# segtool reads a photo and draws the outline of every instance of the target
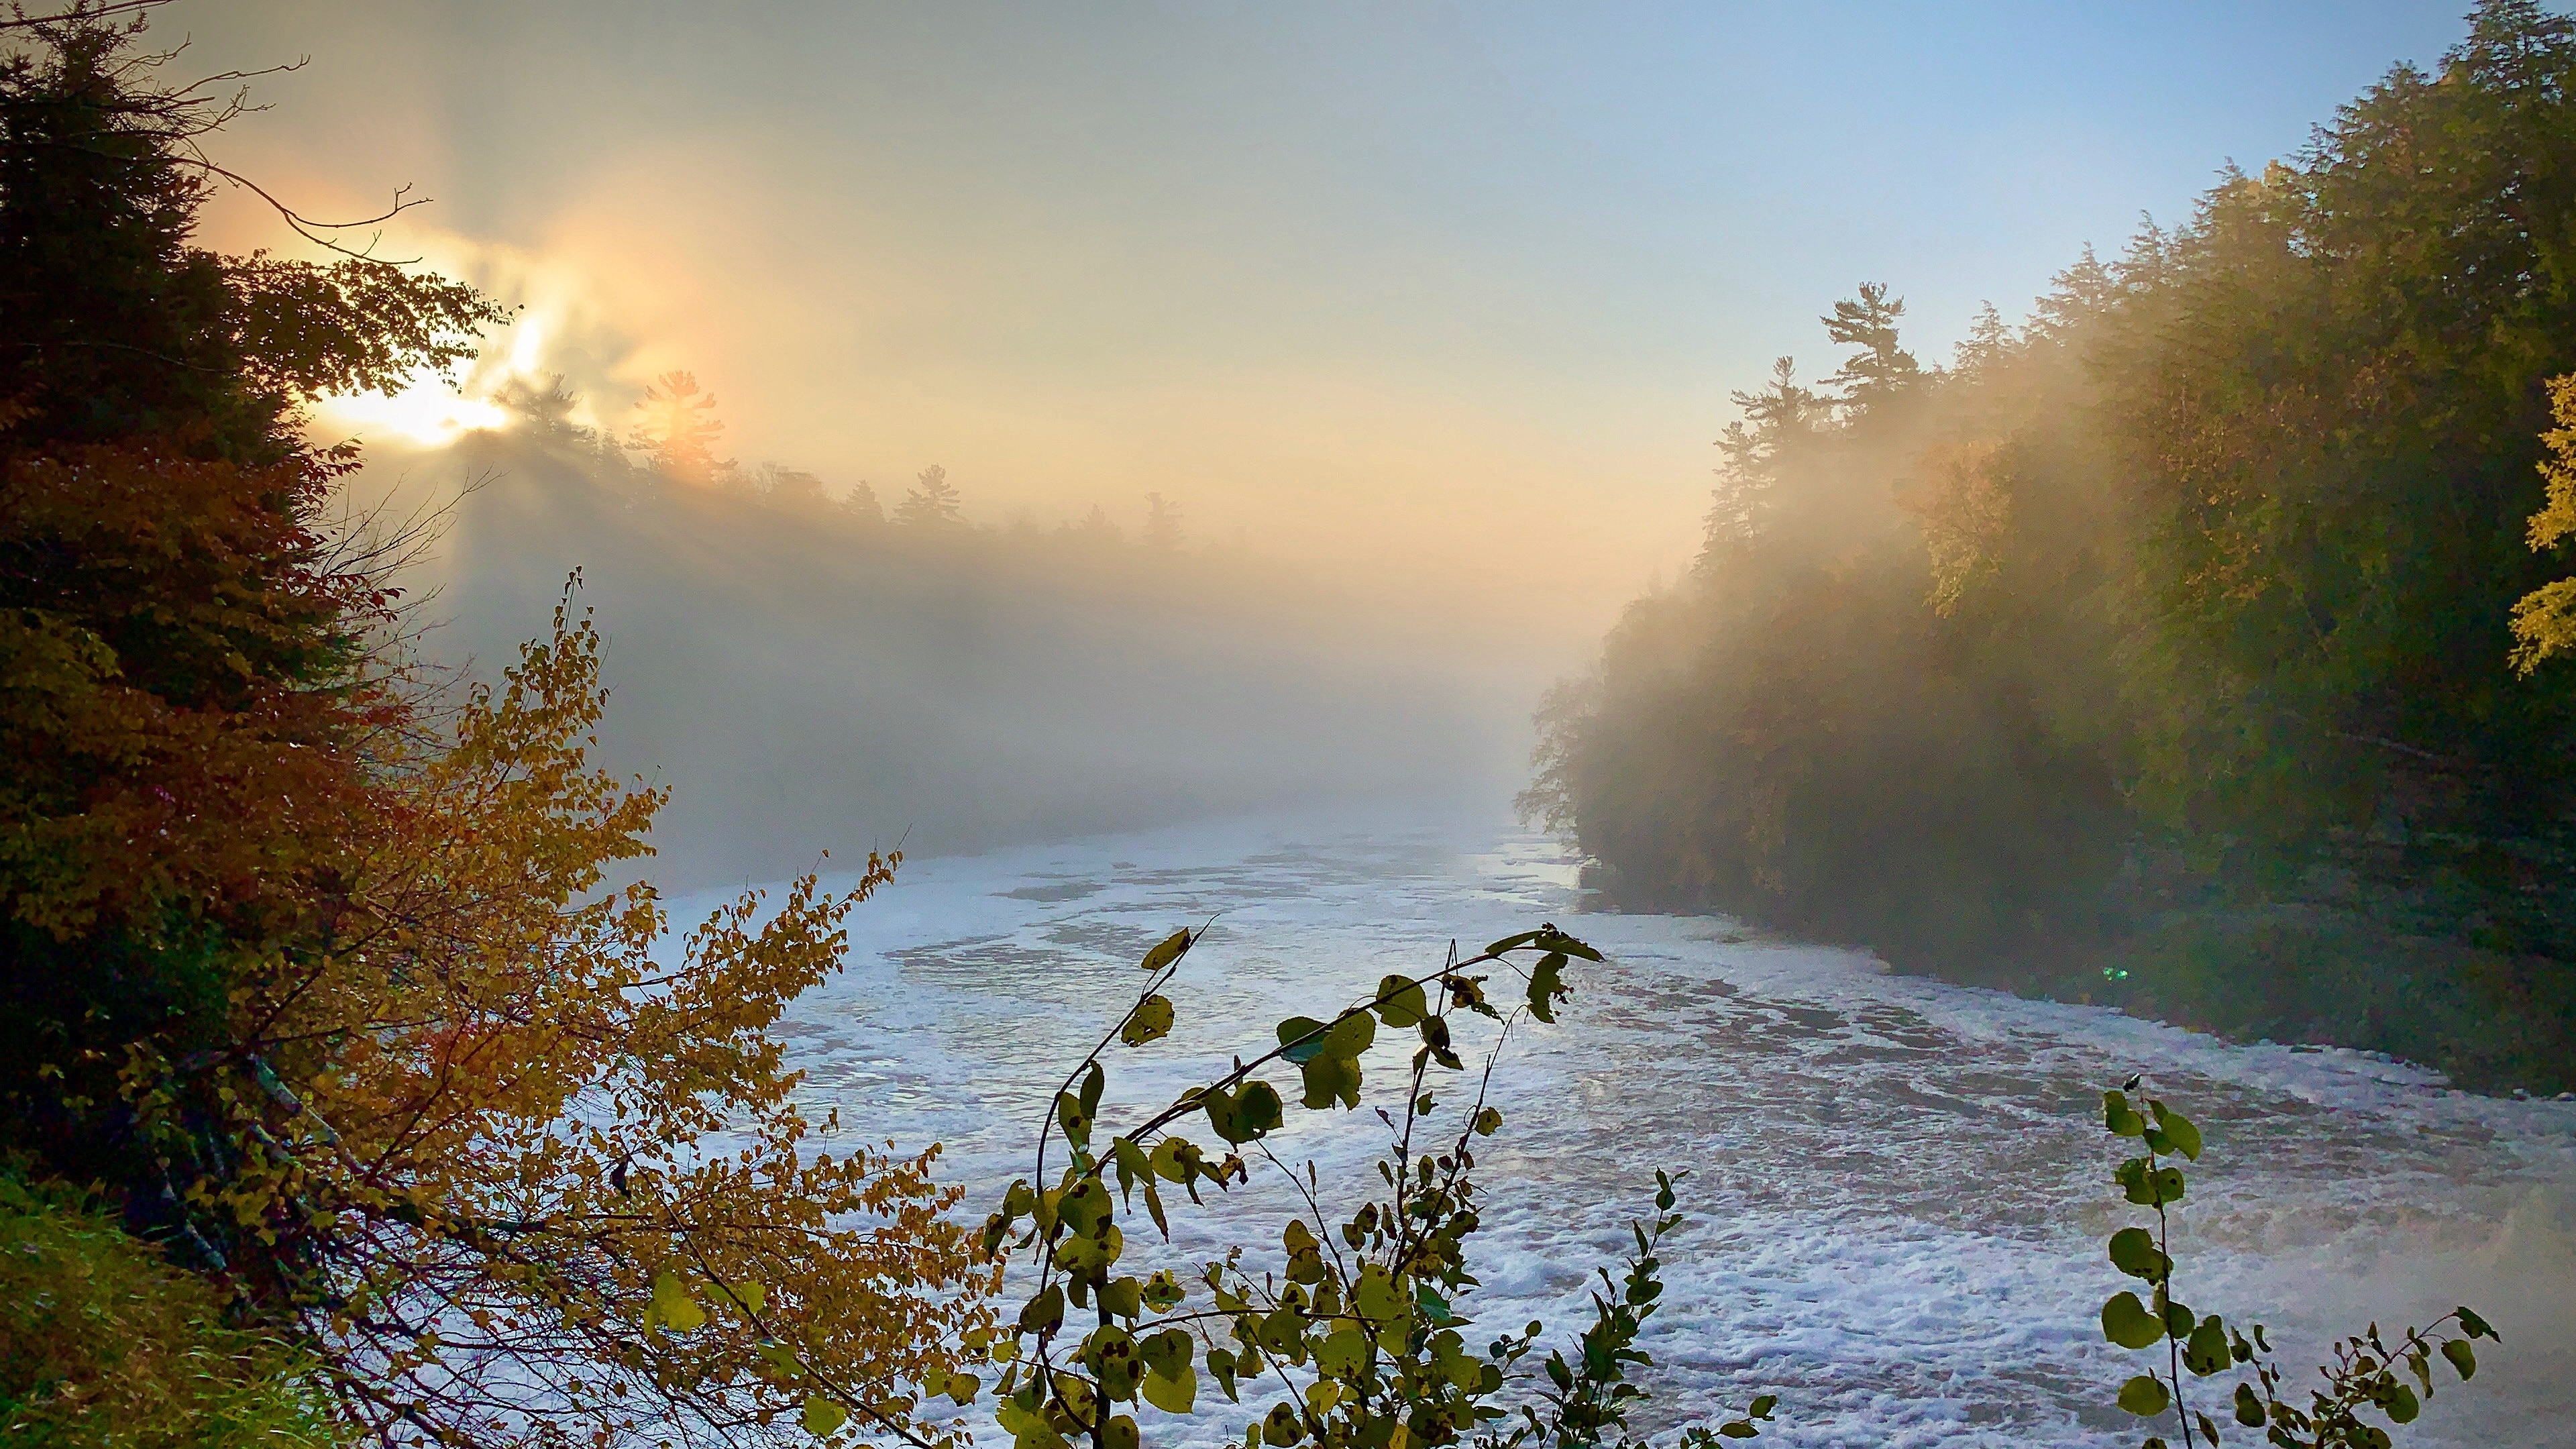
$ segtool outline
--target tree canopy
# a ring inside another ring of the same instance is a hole
[[[786,1000],[839,966],[842,916],[889,877],[895,860],[873,858],[837,893],[807,877],[775,901],[751,894],[700,921],[671,956],[657,894],[610,873],[638,858],[661,795],[592,769],[585,755],[601,706],[598,635],[567,609],[499,682],[467,689],[413,664],[388,571],[405,543],[329,507],[354,453],[307,443],[301,410],[323,392],[394,389],[466,357],[501,310],[466,286],[358,255],[319,264],[208,253],[189,239],[217,170],[197,145],[241,109],[202,85],[171,86],[119,6],[13,25],[0,81],[0,495],[0,737],[14,757],[0,794],[0,1012],[20,1031],[0,1072],[0,1148],[41,1180],[93,1185],[129,1231],[193,1274],[347,1425],[391,1442],[607,1444],[713,1431],[741,1441],[785,1434],[816,1395],[923,1440],[949,1436],[922,1394],[953,1378],[957,1335],[985,1320],[988,1277],[921,1155],[833,1140],[838,1124],[802,1115],[772,1027]],[[706,450],[705,425],[660,440]]]
[[[1823,319],[1846,361],[1817,388],[1785,362],[1726,432],[1701,563],[1682,585],[1637,603],[1607,639],[1598,671],[1552,697],[1531,810],[1574,832],[1619,900],[1718,908],[1880,948],[1898,960],[2056,991],[2134,1000],[2256,1031],[2322,1030],[2494,1072],[2507,1058],[2567,1086],[2539,1043],[2576,1040],[2576,919],[2567,912],[2576,677],[2557,665],[2569,588],[2536,553],[2563,540],[2565,424],[2550,409],[2576,354],[2576,25],[2523,0],[2488,0],[2436,75],[2401,66],[2340,111],[2299,155],[2221,180],[2182,227],[2147,230],[2115,261],[2083,256],[2016,328],[1989,314],[1947,369],[1920,369],[1898,340],[1901,301],[1872,283]]]

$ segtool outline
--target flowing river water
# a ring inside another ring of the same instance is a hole
[[[1429,970],[1445,951],[1555,920],[1611,957],[1578,973],[1557,1026],[1525,1025],[1506,1046],[1496,1092],[1508,1122],[1479,1158],[1488,1194],[1470,1341],[1540,1316],[1569,1333],[1585,1319],[1591,1267],[1618,1253],[1660,1167],[1682,1170],[1687,1225],[1668,1240],[1666,1309],[1649,1324],[1651,1427],[1734,1411],[1757,1392],[1781,1396],[1766,1443],[1869,1446],[2136,1445],[2143,1432],[2109,1401],[2142,1358],[2100,1341],[2097,1308],[2122,1285],[2101,1240],[2132,1218],[2109,1185],[2097,1092],[2134,1072],[2204,1125],[2208,1147],[2179,1215],[2177,1295],[2199,1309],[2266,1324],[2299,1393],[2330,1339],[2375,1321],[2392,1330],[2469,1302],[2502,1329],[2474,1385],[2442,1387],[2406,1444],[2503,1446],[2576,1444],[2576,1102],[2494,1100],[2448,1090],[2430,1073],[2351,1052],[2232,1044],[2112,1013],[1891,975],[1864,954],[1768,938],[1714,918],[1579,913],[1573,861],[1552,841],[1486,823],[1342,815],[1273,816],[906,865],[897,884],[853,913],[850,970],[798,1001],[786,1027],[813,1106],[833,1106],[863,1139],[945,1144],[941,1171],[972,1189],[960,1215],[980,1220],[1000,1184],[1027,1172],[1037,1119],[1063,1073],[1126,1009],[1142,951],[1179,925],[1216,921],[1178,978],[1179,1029],[1144,1050],[1112,1048],[1109,1127],[1271,1042],[1270,1024],[1290,1014],[1326,1015],[1392,970]],[[1274,1175],[1200,1213],[1174,1197],[1174,1244],[1133,1247],[1193,1263],[1235,1233],[1275,1252],[1288,1197]],[[1319,1164],[1327,1195],[1357,1187],[1386,1137],[1373,1115],[1303,1113],[1292,1106],[1276,1155]],[[1147,1427],[1148,1442],[1214,1443],[1241,1419],[1206,1385],[1194,1423]],[[1390,1088],[1400,1056],[1382,1045],[1370,1087]],[[2205,1407],[2223,1415],[2221,1380],[2204,1381]]]

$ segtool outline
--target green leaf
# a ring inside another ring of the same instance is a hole
[[[2168,1299],[2163,1310],[2163,1317],[2168,1336],[2178,1340],[2186,1339],[2195,1329],[2199,1321],[2193,1311],[2183,1304]]]
[[[2171,1394],[2159,1379],[2148,1375],[2139,1375],[2128,1380],[2118,1392],[2117,1403],[2120,1408],[2138,1417],[2151,1417],[2164,1411],[2171,1403]]]
[[[1086,1177],[1064,1190],[1056,1199],[1056,1212],[1069,1231],[1075,1234],[1088,1234],[1111,1216],[1113,1208],[1107,1186],[1096,1178]]]
[[[1364,1264],[1353,1290],[1353,1305],[1361,1316],[1375,1324],[1383,1324],[1405,1315],[1407,1304],[1400,1286],[1380,1264]]]
[[[2240,1383],[2234,1392],[2234,1413],[2237,1424],[2248,1427],[2262,1427],[2267,1421],[2265,1406],[2250,1384]]]
[[[1183,1361],[1172,1373],[1151,1372],[1139,1382],[1140,1392],[1147,1403],[1167,1413],[1187,1414],[1193,1411],[1197,1386],[1195,1371],[1189,1363]]]
[[[1221,1388],[1229,1401],[1240,1402],[1236,1385],[1236,1361],[1232,1351],[1222,1347],[1210,1347],[1205,1356],[1205,1361],[1210,1372],[1217,1377]]]
[[[1127,1276],[1100,1285],[1096,1292],[1098,1307],[1113,1318],[1133,1319],[1141,1315],[1143,1304],[1143,1286],[1135,1277]]]
[[[1507,937],[1489,944],[1483,954],[1490,956],[1495,956],[1531,943],[1547,933],[1543,930],[1534,930]]]
[[[1290,1062],[1303,1065],[1326,1052],[1325,1023],[1308,1017],[1298,1016],[1281,1021],[1276,1028],[1276,1036],[1283,1049],[1281,1055]]]
[[[2165,1337],[2165,1324],[2149,1311],[2134,1292],[2123,1291],[2107,1301],[2101,1311],[2101,1327],[2106,1340],[2128,1349],[2146,1349]]]
[[[1503,1117],[1498,1109],[1489,1106],[1479,1109],[1473,1120],[1472,1127],[1475,1133],[1479,1135],[1490,1136],[1497,1132],[1503,1123]]]
[[[2196,1376],[2206,1377],[2225,1370],[2233,1361],[2219,1316],[2211,1315],[2191,1331],[2182,1352],[2182,1361],[2185,1367]]]
[[[1541,1022],[1554,1023],[1553,1002],[1569,994],[1561,979],[1561,972],[1568,959],[1562,951],[1548,953],[1533,967],[1528,984],[1528,1004],[1532,1015]]]
[[[2420,1403],[2414,1390],[2402,1382],[2392,1380],[2387,1383],[2386,1391],[2379,1399],[2380,1407],[2395,1424],[2411,1423],[2420,1414]]]
[[[2197,1160],[2201,1153],[2203,1144],[2199,1129],[2188,1119],[2169,1109],[2160,1101],[2151,1099],[2149,1104],[2158,1127],[2170,1142],[2173,1149],[2189,1160]]]
[[[2477,1314],[2465,1306],[2455,1308],[2455,1314],[2463,1329],[2472,1338],[2483,1337],[2500,1342],[2500,1337],[2492,1327]]]
[[[1017,1319],[1018,1326],[1024,1331],[1043,1334],[1062,1322],[1064,1311],[1063,1293],[1060,1285],[1050,1284],[1024,1306]]]
[[[1190,931],[1185,928],[1174,933],[1152,948],[1141,960],[1140,969],[1148,972],[1157,971],[1178,961],[1193,945],[1195,939]]]
[[[1331,1106],[1338,1100],[1347,1107],[1356,1108],[1359,1102],[1363,1074],[1352,1058],[1329,1054],[1316,1056],[1302,1064],[1302,1105],[1309,1109],[1323,1109]]]
[[[1238,1122],[1249,1128],[1256,1137],[1280,1126],[1283,1119],[1283,1105],[1277,1090],[1267,1083],[1255,1080],[1246,1084],[1237,1096]]]
[[[1400,975],[1390,974],[1381,979],[1376,995],[1378,1016],[1387,1027],[1400,1029],[1418,1024],[1428,1013],[1427,1000],[1420,984]]]
[[[1140,1341],[1137,1350],[1139,1360],[1150,1373],[1171,1375],[1188,1366],[1192,1360],[1195,1343],[1186,1330],[1176,1327],[1165,1329]]]
[[[2105,1128],[2114,1135],[2133,1137],[2142,1136],[2146,1128],[2145,1120],[2130,1106],[2125,1093],[2115,1089],[2103,1092]]]
[[[1237,1144],[1255,1140],[1281,1124],[1283,1105],[1277,1091],[1266,1083],[1257,1080],[1244,1084],[1237,1093],[1230,1095],[1221,1089],[1210,1089],[1201,1094],[1199,1101],[1217,1134],[1227,1142]]]
[[[1101,1440],[1104,1449],[1140,1449],[1140,1431],[1132,1416],[1121,1414],[1112,1418],[1102,1427]]]
[[[1748,1415],[1754,1419],[1766,1419],[1771,1416],[1778,1402],[1777,1395],[1765,1394],[1756,1397],[1748,1407]]]
[[[1302,1420],[1290,1404],[1283,1402],[1273,1405],[1261,1422],[1261,1440],[1272,1449],[1285,1449],[1299,1442],[1306,1436]]]
[[[949,1375],[944,1386],[946,1395],[960,1405],[972,1403],[981,1391],[981,1381],[975,1374],[957,1370]]]
[[[2140,1206],[2151,1207],[2181,1201],[2185,1192],[2185,1179],[2180,1170],[2172,1167],[2152,1168],[2144,1157],[2125,1160],[2115,1172],[2115,1181],[2123,1187],[2126,1200]]]
[[[1187,1183],[1193,1175],[1192,1164],[1198,1155],[1195,1146],[1184,1139],[1167,1137],[1156,1144],[1150,1155],[1149,1162],[1154,1174],[1163,1180],[1178,1183]]]
[[[1717,1431],[1721,1436],[1736,1439],[1748,1439],[1758,1436],[1758,1430],[1750,1421],[1738,1420],[1722,1424]]]
[[[2132,1227],[2121,1230],[2109,1238],[2108,1249],[2110,1261],[2125,1274],[2153,1283],[2162,1282],[2171,1271],[2171,1259],[2156,1247],[2152,1235],[2144,1229]]]
[[[818,1395],[805,1400],[800,1418],[801,1425],[810,1434],[818,1438],[831,1436],[849,1419],[848,1411],[836,1400]]]
[[[1549,925],[1543,929],[1539,943],[1546,950],[1570,955],[1596,963],[1602,962],[1604,958],[1598,951],[1587,944]]]
[[[1335,1331],[1325,1338],[1317,1353],[1317,1367],[1326,1375],[1346,1380],[1357,1378],[1368,1360],[1369,1339],[1357,1326],[1346,1326]]]
[[[692,1332],[704,1325],[705,1312],[693,1299],[680,1275],[666,1268],[655,1275],[646,1316],[647,1323],[681,1333]]]
[[[1132,1202],[1133,1188],[1140,1179],[1151,1181],[1151,1167],[1145,1151],[1130,1138],[1118,1135],[1109,1142],[1109,1157],[1114,1167],[1122,1200]]]
[[[2451,1339],[2444,1342],[2441,1347],[2442,1354],[2456,1370],[2463,1381],[2472,1380],[2477,1368],[2474,1352],[2469,1341],[2464,1339]]]
[[[1123,1232],[1113,1223],[1104,1223],[1091,1233],[1070,1234],[1056,1242],[1052,1249],[1052,1261],[1067,1272],[1082,1276],[1107,1268],[1117,1262],[1123,1251]]]
[[[1176,1017],[1173,1003],[1160,993],[1146,996],[1135,1008],[1120,1029],[1119,1038],[1124,1045],[1138,1047],[1167,1036],[1172,1029]]]

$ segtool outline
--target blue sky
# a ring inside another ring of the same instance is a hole
[[[439,201],[416,216],[432,256],[554,313],[546,349],[610,419],[654,370],[686,363],[719,391],[742,450],[888,486],[939,460],[985,517],[1135,510],[1149,488],[1181,496],[1200,526],[1320,544],[1352,533],[1410,550],[1548,539],[1583,558],[1604,607],[1686,553],[1726,395],[1790,352],[1815,375],[1832,370],[1814,317],[1864,278],[1893,284],[1927,361],[1942,358],[1982,299],[2015,313],[2088,243],[2115,251],[2145,213],[2178,220],[2228,159],[2259,167],[2401,59],[2430,65],[2462,32],[2461,6],[2445,4],[1472,4],[372,5],[186,0],[169,21],[221,63],[312,55],[231,142],[240,157],[335,201],[411,179]]]

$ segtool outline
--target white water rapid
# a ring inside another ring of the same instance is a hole
[[[1508,1044],[1498,1097],[1509,1121],[1481,1159],[1489,1196],[1470,1339],[1541,1316],[1571,1335],[1592,1266],[1618,1250],[1659,1166],[1689,1169],[1663,1313],[1649,1324],[1655,1426],[1736,1410],[1756,1392],[1780,1394],[1777,1424],[1759,1442],[1803,1446],[2136,1445],[2144,1428],[2110,1405],[2114,1388],[2144,1358],[2102,1343],[2095,1313],[2121,1280],[2100,1244],[2129,1214],[2109,1187],[2097,1092],[2134,1072],[2203,1124],[2209,1145],[2180,1214],[2178,1296],[2199,1309],[2267,1323],[2298,1391],[2332,1335],[2426,1320],[2464,1301],[2503,1330],[2472,1386],[2443,1386],[2404,1445],[2540,1446],[2576,1441],[2576,1103],[2500,1101],[2451,1092],[2429,1073],[2347,1052],[2232,1045],[2090,1007],[2044,1003],[1887,974],[1865,955],[1763,938],[1717,919],[1577,914],[1571,860],[1543,838],[1473,825],[1281,816],[906,865],[899,883],[853,914],[851,969],[797,1003],[788,1027],[812,1104],[836,1106],[859,1138],[946,1144],[943,1171],[974,1189],[960,1213],[980,1222],[998,1184],[1026,1171],[1035,1123],[1063,1071],[1124,1011],[1144,948],[1179,925],[1217,920],[1180,975],[1175,1036],[1140,1051],[1112,1048],[1111,1103],[1158,1105],[1293,1014],[1326,1015],[1384,975],[1552,918],[1612,957],[1577,974],[1559,1026],[1528,1026]],[[1277,1155],[1322,1162],[1327,1189],[1364,1171],[1384,1139],[1373,1115],[1311,1114],[1292,1107]],[[1193,1261],[1229,1221],[1274,1254],[1285,1198],[1274,1186],[1197,1213],[1174,1195],[1175,1257]],[[1196,1424],[1147,1428],[1147,1442],[1215,1443],[1232,1408],[1204,1380]],[[1381,1046],[1371,1088],[1390,1087],[1398,1054]],[[2224,1424],[2222,1378],[2200,1402]]]

